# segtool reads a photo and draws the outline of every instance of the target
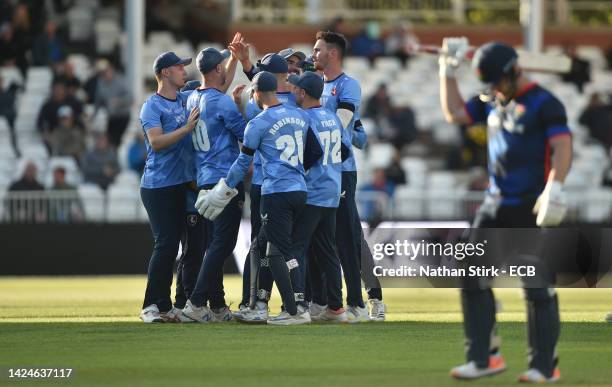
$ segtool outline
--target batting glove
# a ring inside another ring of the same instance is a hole
[[[562,184],[555,180],[548,182],[543,192],[538,198],[532,212],[537,215],[536,222],[537,226],[541,227],[558,226],[563,220],[567,211],[567,203],[565,194],[562,190]]]
[[[225,207],[238,193],[237,189],[231,188],[226,184],[225,179],[222,178],[206,195],[205,193],[198,211],[201,215],[210,220],[215,220]]]
[[[442,77],[455,78],[456,72],[460,64],[467,54],[470,48],[468,39],[465,37],[448,37],[443,39],[441,54],[438,61],[439,63],[439,76]]]

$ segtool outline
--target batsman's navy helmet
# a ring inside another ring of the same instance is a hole
[[[517,52],[510,46],[506,44],[497,42],[491,42],[483,45],[477,50],[472,61],[472,66],[474,67],[481,82],[491,85],[497,84],[502,78],[513,73],[514,66],[517,62],[518,58]]]

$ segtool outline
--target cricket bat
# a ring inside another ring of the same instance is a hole
[[[531,72],[560,73],[567,73],[571,68],[571,60],[568,56],[557,54],[535,53],[522,50],[517,50],[518,56],[518,64],[524,71]],[[439,55],[441,52],[441,47],[430,45],[414,45],[411,50],[416,53],[425,53]],[[471,61],[478,47],[471,47],[467,54],[465,59]]]

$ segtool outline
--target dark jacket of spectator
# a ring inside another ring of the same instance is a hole
[[[571,58],[571,67],[569,72],[561,75],[564,82],[574,84],[580,93],[582,93],[584,89],[584,85],[590,82],[591,78],[591,66],[589,62],[579,57],[578,56],[573,45],[567,45],[564,52]]]
[[[58,124],[58,110],[63,106],[69,106],[72,110],[73,115],[78,125],[78,123],[83,111],[83,104],[76,98],[68,96],[67,93],[66,86],[61,82],[55,82],[52,87],[51,97],[44,103],[38,115],[37,124],[39,131],[43,133],[50,133]]]
[[[588,105],[579,117],[579,123],[587,127],[591,137],[597,140],[609,149],[612,147],[612,104],[606,104],[598,93],[594,93],[591,97]]]
[[[385,173],[386,179],[390,182],[395,185],[402,185],[407,184],[406,172],[404,170],[401,165],[401,157],[398,151],[394,156],[394,157],[390,165],[385,169]]]
[[[119,167],[116,154],[113,148],[109,146],[108,140],[105,135],[100,135],[96,140],[95,148],[86,153],[82,161],[82,168],[84,175],[86,181],[98,184],[101,188],[106,189],[113,181],[119,169]]]
[[[8,123],[9,126],[10,140],[15,153],[16,157],[20,157],[15,130],[16,108],[15,103],[18,86],[12,83],[8,88],[4,89],[4,82],[2,77],[0,74],[0,117],[4,117]]]
[[[36,66],[49,66],[54,65],[64,60],[66,56],[65,48],[63,43],[57,35],[57,24],[53,21],[47,21],[44,33],[38,37],[34,42],[32,55],[33,57],[33,64]]]
[[[9,196],[5,201],[5,213],[10,222],[43,222],[47,219],[45,210],[46,204],[39,202],[44,199],[29,198],[24,200],[23,198]],[[28,191],[44,191],[44,187],[37,181],[37,166],[33,163],[28,163],[25,167],[22,177],[10,185],[8,189],[9,193],[13,192]]]
[[[385,48],[384,47],[384,43],[380,38],[380,28],[377,22],[369,22],[364,30],[363,30],[351,41],[351,51],[353,55],[358,56],[367,57],[372,61],[377,57],[384,55]]]

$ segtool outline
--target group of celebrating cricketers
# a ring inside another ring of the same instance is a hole
[[[343,72],[342,63],[348,47],[343,35],[330,31],[317,33],[311,57],[290,48],[265,55],[253,65],[245,38],[238,32],[226,50],[209,47],[198,53],[195,62],[202,80],[186,82],[185,67],[193,62],[169,52],[161,54],[153,63],[158,90],[143,103],[140,118],[146,136],[147,158],[141,185],[141,198],[148,214],[155,243],[149,265],[147,286],[140,318],[145,322],[224,322],[233,320],[274,325],[308,324],[312,322],[353,323],[384,320],[386,310],[380,285],[367,289],[367,303],[362,296],[362,276],[372,258],[363,234],[355,199],[357,176],[353,147],[364,149],[368,138],[360,121],[361,90],[358,81]],[[559,225],[566,213],[562,185],[571,163],[571,138],[563,106],[549,91],[530,81],[521,71],[514,48],[501,43],[490,43],[478,48],[473,63],[481,80],[487,87],[480,97],[464,101],[457,86],[456,71],[470,48],[466,38],[445,38],[439,62],[441,106],[448,121],[459,123],[482,122],[488,125],[490,187],[473,227],[543,227]],[[487,278],[466,279],[461,293],[467,348],[467,363],[451,370],[454,378],[474,379],[503,372],[506,368],[495,326],[495,300]],[[560,326],[557,296],[551,282],[533,287],[526,284],[530,353],[529,369],[518,380],[525,382],[553,382],[559,379],[556,349]],[[252,233],[250,249],[243,272],[243,293],[238,309],[232,312],[226,302],[223,284],[223,266],[235,247],[245,201],[244,180],[252,166],[250,205]],[[282,311],[271,317],[268,306],[274,281],[282,299]],[[251,83],[227,92],[233,80],[238,61]],[[173,268],[180,243],[183,251],[177,270],[176,302],[171,301]],[[346,299],[343,295],[342,275],[346,286]]]

